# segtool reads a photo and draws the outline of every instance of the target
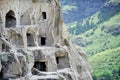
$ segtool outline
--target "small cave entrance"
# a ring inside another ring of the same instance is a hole
[[[56,57],[56,61],[58,65],[59,63],[59,57]]]
[[[2,47],[2,52],[6,51],[5,50],[5,44],[3,42]]]
[[[35,46],[34,39],[33,35],[29,33],[27,33],[27,46]]]
[[[46,71],[46,66],[45,62],[35,62],[34,66],[32,66],[40,71]]]
[[[68,55],[68,54],[63,55],[65,56],[61,55],[63,56],[56,56],[56,61],[57,67],[58,69],[69,68],[70,66]]]
[[[41,35],[38,35],[38,44],[39,46],[43,46],[46,45],[46,37],[42,37]]]
[[[9,47],[3,43],[2,44],[2,52],[8,52],[9,51]]]
[[[0,80],[4,80],[3,77],[3,69],[2,67],[0,74]]]
[[[44,20],[45,19],[47,18],[46,12],[42,12],[42,16]]]
[[[5,19],[6,17],[6,22],[5,26],[6,28],[15,27],[16,25],[16,21],[15,14],[11,9],[6,15]]]
[[[41,45],[46,45],[46,38],[45,37],[41,37]]]

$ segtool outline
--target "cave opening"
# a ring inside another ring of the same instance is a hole
[[[27,33],[27,46],[35,46],[34,39],[33,35],[29,33]]]
[[[40,71],[46,71],[46,66],[45,62],[35,62],[34,67],[35,68],[39,70]]]
[[[3,69],[2,67],[0,74],[0,80],[4,80],[3,77]]]
[[[70,66],[68,55],[68,54],[63,55],[65,56],[61,55],[63,56],[57,56],[55,57],[56,59],[57,67],[58,71],[60,69],[66,68],[69,68]]]
[[[15,14],[11,9],[6,15],[5,19],[6,17],[6,22],[5,26],[6,28],[15,27],[16,25],[16,21]]]
[[[10,49],[6,44],[2,43],[2,52],[9,52],[9,48]]]
[[[56,61],[58,65],[59,63],[59,57],[56,57]]]
[[[46,38],[45,37],[41,37],[41,45],[46,45]]]
[[[42,16],[44,20],[45,19],[47,18],[46,12],[42,12]]]
[[[2,52],[6,51],[5,50],[5,44],[3,42],[2,47]]]

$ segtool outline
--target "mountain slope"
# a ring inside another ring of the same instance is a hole
[[[73,42],[81,46],[81,48],[85,50],[87,53],[89,57],[89,60],[93,68],[94,72],[93,71],[93,76],[94,80],[120,80],[120,61],[120,27],[120,3],[118,2],[111,2],[113,1],[106,3],[104,7],[99,11],[95,14],[84,20],[83,20],[82,24],[83,26],[84,24],[83,29],[85,28],[84,33],[81,34],[76,36],[73,40]],[[88,24],[90,25],[85,25]],[[112,9],[111,7],[112,5]]]
[[[118,13],[118,14],[111,18],[107,21],[106,21],[103,23],[99,25],[95,28],[93,29],[89,29],[91,30],[87,31],[84,33],[74,38],[76,39],[73,39],[73,43],[74,42],[82,47],[87,53],[92,55],[93,54],[97,53],[98,52],[105,51],[103,50],[114,48],[120,46],[120,34],[119,36],[120,32],[120,23],[118,23],[120,20],[120,13]]]
[[[72,41],[78,45],[83,49],[85,50],[88,55],[90,63],[93,68],[93,76],[94,80],[120,80],[120,60],[120,0],[107,0],[103,2],[102,7],[99,6],[99,10],[98,10],[92,14],[83,18],[81,18],[80,22],[79,20],[73,21],[75,22],[69,23],[66,25],[69,27],[67,27],[70,34],[73,38],[72,37]],[[88,12],[89,14],[89,11]]]
[[[88,17],[92,15],[101,9],[102,6],[103,8],[104,3],[108,0],[73,0],[75,1],[71,0],[60,0],[63,10],[63,15],[64,21],[65,23],[69,23],[77,21],[81,21],[83,19]]]
[[[100,20],[98,15],[102,15],[101,14],[100,12],[98,12],[89,18],[89,20],[87,17],[86,21],[83,21],[86,23],[81,23],[85,25],[89,23],[87,23],[88,20],[90,24],[91,23],[95,25],[94,28],[92,25],[88,25],[93,27],[90,28],[89,26],[89,29],[80,35],[76,36],[73,40],[73,42],[79,45],[84,48],[86,52],[90,54],[92,54],[103,51],[107,49],[114,48],[118,46],[120,46],[120,21],[119,23],[120,19],[120,7],[119,9],[119,10],[116,11],[116,8],[114,12],[113,10],[113,13],[112,12],[110,13],[114,16],[109,17],[109,19],[104,19],[105,20],[100,23],[98,23]],[[109,12],[105,12],[107,13],[102,13],[104,16],[104,14],[108,15],[107,14],[109,15]],[[118,5],[120,6],[120,4],[116,4]],[[114,14],[115,11],[116,12],[116,14]],[[101,18],[103,19],[104,18],[100,17]]]
[[[75,35],[77,35],[85,32],[90,29],[94,28],[105,21],[109,20],[110,18],[114,16],[120,12],[120,5],[119,0],[118,1],[114,2],[116,1],[112,2],[114,1],[109,1],[105,3],[104,4],[104,5],[101,9],[91,16],[88,17],[83,19],[82,21],[77,21],[77,20],[74,22],[67,24],[69,27],[68,28],[68,32],[69,30],[70,34]]]
[[[118,47],[114,49],[110,49],[106,51],[104,51],[100,53],[99,53],[96,55],[92,57],[89,58],[91,59],[89,59],[91,63],[91,64],[93,67],[94,72],[93,73],[93,78],[96,80],[120,80],[120,53],[117,52],[120,52],[120,47]]]

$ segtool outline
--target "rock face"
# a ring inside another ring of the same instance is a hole
[[[86,57],[85,53],[67,40],[63,26],[63,22],[61,16],[61,9],[57,0],[0,0],[0,80],[92,80],[91,74],[91,70]]]

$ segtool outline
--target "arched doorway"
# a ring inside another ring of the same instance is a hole
[[[6,28],[15,27],[16,25],[16,21],[15,14],[11,9],[6,15],[5,19],[6,17],[6,25],[5,23]]]

